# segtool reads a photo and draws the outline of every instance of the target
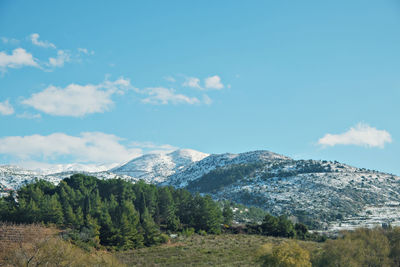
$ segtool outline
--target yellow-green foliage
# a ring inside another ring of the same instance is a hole
[[[119,262],[111,255],[106,252],[98,251],[90,253],[86,252],[70,243],[63,240],[58,237],[51,237],[49,238],[39,239],[33,242],[20,244],[20,246],[9,254],[3,260],[5,266],[25,267],[26,266],[69,266],[73,267],[98,266],[126,266]]]
[[[391,236],[391,231],[386,232],[381,229],[358,229],[357,231],[344,233],[344,236],[335,240],[330,240],[326,242],[323,248],[323,252],[318,262],[318,266],[352,267],[375,266],[385,267],[386,266],[399,266],[393,264],[393,259],[390,258],[391,249],[391,245],[387,235]],[[397,251],[399,245],[397,241],[392,243],[393,247],[392,252]],[[398,232],[398,229],[394,231]]]
[[[263,266],[280,267],[311,267],[310,254],[307,250],[302,248],[297,242],[291,240],[274,246],[271,244],[265,244],[259,249],[263,255],[261,258],[263,262]]]

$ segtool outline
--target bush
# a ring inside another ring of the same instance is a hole
[[[58,237],[52,237],[50,238],[38,239],[30,243],[24,243],[18,248],[12,251],[8,257],[4,259],[5,266],[72,266],[80,267],[91,266],[125,266],[117,261],[113,256],[108,254],[105,252],[98,252],[90,254],[67,242]]]
[[[347,266],[351,267],[374,266],[379,266],[383,267],[387,266],[391,266],[390,251],[390,242],[381,229],[359,229],[353,232],[346,232],[343,237],[339,238],[336,240],[330,240],[325,243],[324,250],[318,263],[319,266],[329,267],[330,266]]]
[[[297,242],[293,241],[287,241],[289,242],[284,242],[276,246],[269,244],[264,245],[260,248],[259,253],[261,253],[261,259],[263,266],[276,267],[311,267],[310,255],[308,251],[300,247]]]
[[[195,229],[191,227],[190,228],[186,228],[182,231],[182,235],[186,237],[189,237],[193,235],[195,231]]]
[[[202,236],[206,236],[207,234],[208,233],[204,230],[200,230],[199,229],[198,234]]]

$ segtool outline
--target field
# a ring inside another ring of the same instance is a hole
[[[261,262],[259,262],[259,250],[262,245],[267,243],[278,244],[284,241],[284,239],[255,235],[229,235],[208,235],[206,236],[194,235],[190,237],[178,237],[173,241],[167,244],[155,247],[145,248],[125,252],[121,252],[114,254],[118,259],[129,266],[261,266]],[[299,241],[300,245],[308,250],[312,251],[318,249],[319,244],[312,242],[303,242]]]

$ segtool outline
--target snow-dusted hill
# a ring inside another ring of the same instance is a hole
[[[289,158],[278,154],[267,151],[255,151],[251,152],[247,152],[239,154],[233,154],[229,153],[221,154],[214,154],[204,158],[204,159],[188,166],[181,171],[173,174],[163,184],[171,185],[177,187],[183,187],[187,186],[190,181],[195,180],[215,169],[235,164],[239,164],[257,162],[268,162],[272,161],[288,160]]]
[[[256,151],[237,154],[214,154],[210,155],[189,149],[185,149],[166,154],[150,154],[134,159],[127,163],[108,171],[104,171],[94,168],[95,172],[83,172],[102,179],[119,178],[134,182],[142,179],[149,183],[186,188],[194,192],[211,194],[215,199],[229,199],[240,203],[261,207],[276,215],[284,214],[292,215],[301,221],[308,223],[316,228],[333,230],[350,228],[360,225],[369,226],[389,222],[395,225],[400,225],[400,177],[394,175],[353,167],[336,162],[311,160],[297,160],[267,151]],[[64,168],[62,172],[54,173],[50,170],[46,172],[29,171],[15,166],[0,166],[0,192],[7,188],[17,188],[24,184],[31,182],[36,178],[58,183],[62,179],[68,177],[75,173],[77,165],[71,165],[70,169]]]
[[[112,169],[111,172],[120,175],[125,175],[141,179],[149,183],[158,183],[165,182],[169,176],[182,171],[188,166],[209,156],[208,154],[188,149],[181,149],[168,154],[149,154],[136,158],[122,166]]]
[[[269,162],[263,162],[259,164],[249,164],[227,165],[197,179],[193,179],[186,187],[192,191],[211,194],[214,198],[231,200],[241,203],[261,207],[276,215],[284,214],[291,215],[320,229],[347,229],[359,225],[371,226],[383,223],[390,223],[394,225],[400,225],[400,177],[394,175],[363,169],[356,168],[336,162],[306,160],[274,159]]]

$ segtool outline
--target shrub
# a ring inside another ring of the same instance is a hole
[[[297,242],[293,241],[287,241],[289,242],[284,242],[276,246],[272,246],[271,244],[267,244],[262,246],[259,253],[265,253],[261,257],[262,262],[263,266],[276,267],[311,267],[310,256],[309,252],[299,246]]]

